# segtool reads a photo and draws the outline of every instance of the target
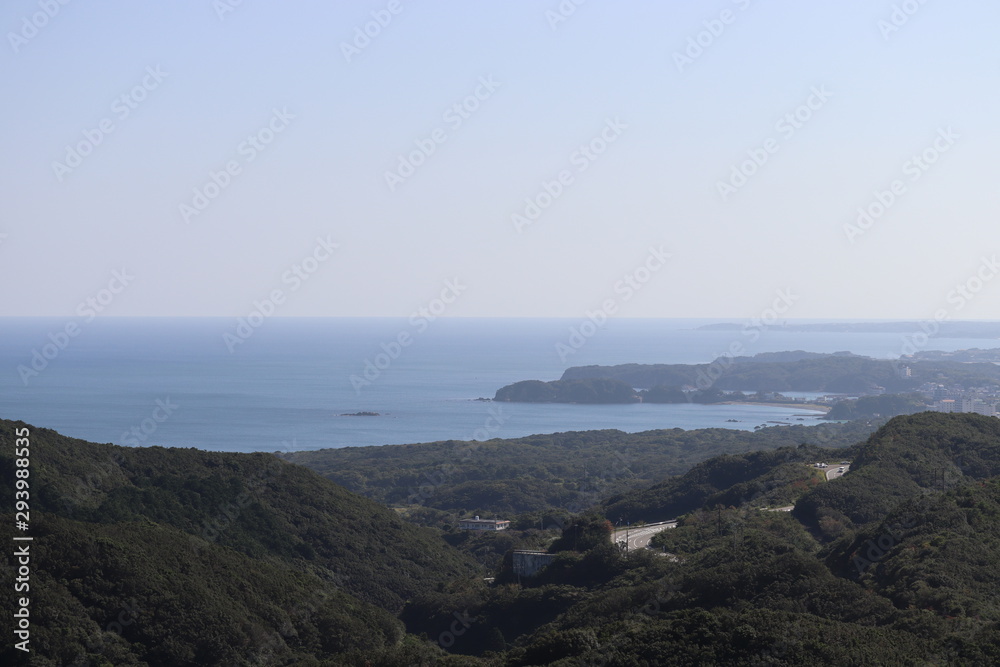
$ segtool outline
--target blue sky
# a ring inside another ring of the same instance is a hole
[[[456,280],[465,288],[447,305],[446,316],[581,316],[612,298],[618,317],[755,317],[784,289],[795,295],[789,318],[930,318],[943,307],[954,319],[994,319],[1000,287],[990,282],[1000,190],[994,184],[1000,145],[998,90],[1000,6],[985,0],[809,3],[788,0],[689,2],[295,2],[208,2],[71,2],[10,0],[0,10],[3,103],[0,154],[0,315],[70,315],[109,285],[115,288],[108,315],[244,315],[279,290],[281,316],[407,316],[439,297]],[[975,289],[960,308],[948,297],[960,284]],[[654,271],[645,270],[652,248],[671,257]],[[647,279],[628,295],[614,288],[626,277]],[[858,208],[881,214],[858,226]],[[305,266],[308,280],[293,282],[286,275]],[[121,290],[113,271],[133,276]],[[70,168],[67,152],[88,151]],[[367,26],[373,37],[353,42]],[[926,152],[933,164],[912,162]],[[541,213],[529,221],[532,201]]]

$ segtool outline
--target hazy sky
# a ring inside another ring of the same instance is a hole
[[[606,306],[622,317],[753,317],[790,292],[787,316],[818,318],[928,318],[944,307],[952,318],[995,319],[1000,286],[991,283],[998,216],[1000,5],[987,0],[794,2],[790,0],[643,1],[361,2],[232,0],[175,2],[7,0],[0,11],[3,32],[0,167],[0,315],[73,315],[89,297],[108,315],[245,315],[277,291],[276,315],[405,316],[434,304],[448,316],[580,316]],[[971,298],[954,298],[959,285]]]

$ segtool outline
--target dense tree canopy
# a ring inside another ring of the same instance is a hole
[[[271,455],[223,454],[177,449],[127,449],[75,440],[32,428],[33,577],[31,582],[34,664],[180,665],[184,664],[427,665],[600,665],[998,664],[1000,650],[1000,420],[974,415],[919,414],[894,418],[861,443],[829,449],[828,442],[793,442],[809,430],[768,429],[735,437],[708,431],[685,435],[672,432],[567,434],[479,444],[500,458],[487,479],[502,486],[518,479],[515,458],[535,474],[567,452],[599,452],[611,442],[628,442],[650,460],[684,444],[771,445],[702,459],[677,476],[621,489],[592,503],[599,512],[562,513],[556,527],[544,526],[544,515],[558,510],[544,505],[503,533],[476,536],[449,528],[418,528],[381,505]],[[425,475],[453,445],[440,443],[373,452],[359,449],[321,460],[358,480],[394,480],[368,489],[390,489],[399,475]],[[649,548],[621,552],[610,539],[611,516],[624,512],[635,519],[677,517],[677,527],[662,529]],[[21,423],[0,422],[5,515],[12,521],[13,431]],[[553,561],[532,578],[513,575],[511,550],[528,546],[551,552]],[[837,455],[852,461],[848,474],[830,478],[813,463]],[[865,433],[860,426],[843,425],[829,433]],[[392,471],[384,478],[374,477],[381,460]],[[4,664],[15,664],[14,648],[6,648]],[[417,505],[410,512],[439,511]]]

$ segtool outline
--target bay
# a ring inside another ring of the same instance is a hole
[[[800,349],[815,352],[849,351],[880,358],[898,357],[905,341],[902,334],[748,331],[699,331],[697,326],[718,320],[610,320],[601,327],[584,326],[584,321],[563,319],[439,319],[430,323],[393,318],[275,318],[266,320],[239,344],[226,343],[225,334],[237,335],[235,318],[97,318],[91,322],[53,318],[0,318],[0,415],[92,441],[246,452],[478,439],[593,429],[618,429],[629,432],[666,428],[751,428],[768,422],[817,423],[807,410],[755,405],[605,405],[515,404],[486,402],[501,386],[524,379],[554,380],[569,366],[629,363],[706,363],[734,349],[743,354]],[[998,346],[995,340],[933,338],[927,348],[947,350]],[[79,335],[63,338],[60,334],[69,322],[79,325]],[[380,416],[346,416],[360,412],[376,412]]]

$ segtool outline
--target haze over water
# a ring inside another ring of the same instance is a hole
[[[54,318],[8,318],[1,321],[0,356],[0,416],[25,421],[88,440],[133,445],[158,445],[230,451],[265,451],[511,437],[564,431],[614,428],[630,432],[662,428],[752,428],[766,422],[817,423],[805,410],[746,405],[586,405],[493,403],[473,400],[492,397],[499,387],[524,379],[555,380],[569,366],[630,363],[707,363],[739,343],[747,353],[801,349],[814,352],[848,351],[880,358],[899,356],[902,334],[790,333],[765,329],[756,341],[739,331],[696,331],[706,320],[610,320],[562,362],[556,344],[569,344],[571,327],[580,327],[581,319],[438,319],[423,329],[404,319],[272,319],[230,353],[222,337],[235,326],[234,318],[96,318],[25,385],[16,368],[30,364],[32,356],[66,321]],[[364,385],[350,379],[365,378],[366,362],[385,364],[375,358],[404,331],[413,341]],[[997,346],[996,340],[933,339],[929,350]],[[379,412],[379,416],[342,416],[354,412]]]

